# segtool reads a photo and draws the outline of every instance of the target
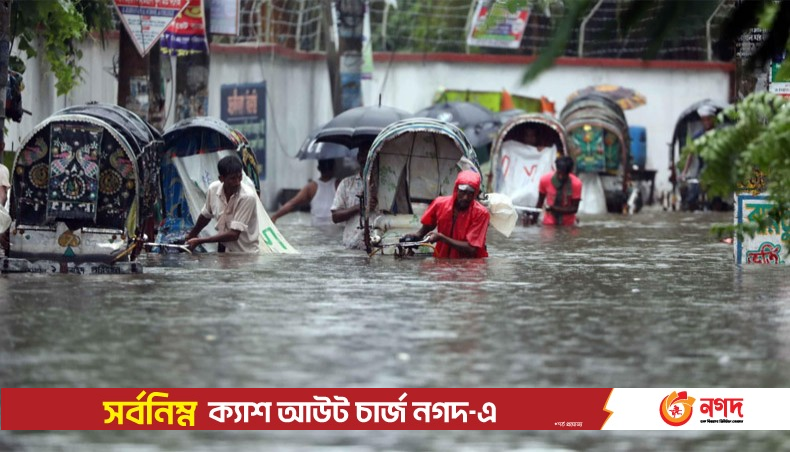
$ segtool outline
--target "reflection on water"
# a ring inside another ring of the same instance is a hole
[[[145,274],[124,276],[0,275],[0,387],[491,387],[790,387],[790,283],[786,268],[735,268],[731,248],[716,241],[708,232],[711,222],[730,221],[731,215],[650,213],[627,217],[609,216],[587,217],[577,229],[518,228],[510,239],[490,233],[488,260],[437,261],[431,258],[397,259],[341,249],[339,231],[329,235],[310,228],[303,213],[284,218],[278,225],[300,255],[248,257],[221,255],[145,255]],[[613,450],[691,450],[786,450],[788,435],[753,432],[669,435],[664,434],[529,432],[318,432],[0,432],[0,450],[76,449],[81,450],[241,450],[318,448],[332,450]]]

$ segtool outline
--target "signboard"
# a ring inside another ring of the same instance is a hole
[[[764,230],[757,232],[753,238],[745,236],[743,241],[735,240],[735,254],[736,264],[784,264],[789,263],[784,259],[787,253],[783,238],[787,238],[790,233],[790,222],[784,221],[780,224],[775,223]],[[738,194],[735,213],[735,224],[741,224],[754,221],[756,216],[766,213],[772,206],[766,194]]]
[[[240,8],[239,4],[239,0],[210,0],[210,32],[214,34],[232,35],[239,36],[239,12]]]
[[[745,31],[736,42],[736,54],[739,59],[746,60],[752,56],[763,43],[767,36],[767,32],[760,28],[752,28]]]
[[[261,180],[265,180],[266,174],[266,82],[261,83],[239,84],[221,85],[221,119],[238,130],[247,138],[259,165],[258,172]]]
[[[508,10],[506,5],[500,2],[480,0],[477,5],[472,24],[466,43],[471,46],[508,48],[515,49],[519,48],[530,13],[528,8],[519,8],[513,14]]]
[[[113,0],[120,18],[141,56],[145,56],[157,41],[170,23],[174,20],[177,15],[186,8],[189,0]]]
[[[166,29],[161,39],[161,48],[163,53],[173,56],[183,56],[198,53],[204,53],[208,52],[208,45],[203,10],[203,0],[188,0],[187,6],[170,24]]]
[[[790,77],[780,74],[780,68],[785,61],[786,57],[786,52],[782,52],[781,54],[771,60],[771,70],[769,74],[769,91],[784,97],[790,97]]]

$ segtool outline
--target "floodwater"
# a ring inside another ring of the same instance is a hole
[[[790,280],[787,267],[735,267],[731,247],[718,242],[709,232],[711,223],[731,221],[731,214],[649,212],[628,217],[613,216],[587,217],[578,229],[518,228],[508,240],[490,231],[488,260],[438,261],[431,258],[398,259],[341,249],[339,232],[329,236],[310,228],[307,214],[293,214],[280,220],[278,227],[301,254],[249,257],[222,255],[149,255],[142,258],[146,268],[143,275],[0,275],[0,387],[232,387],[236,388],[281,387],[790,387]],[[433,431],[189,432],[0,432],[0,450],[159,451],[319,450],[323,451],[426,450],[456,451],[575,450],[789,450],[790,436],[782,432],[592,432]]]

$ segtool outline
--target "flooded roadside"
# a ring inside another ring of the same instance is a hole
[[[339,248],[339,234],[327,236],[309,227],[299,213],[277,225],[301,254],[235,258],[222,255],[153,255],[145,257],[145,274],[119,276],[7,275],[0,277],[0,385],[4,387],[750,387],[790,387],[790,288],[784,267],[738,268],[733,264],[732,248],[715,240],[708,231],[712,221],[729,222],[732,214],[672,214],[648,212],[631,217],[606,216],[587,218],[578,229],[518,228],[509,240],[490,233],[488,260],[438,261],[431,259],[398,260]],[[0,432],[0,450],[68,449],[75,444],[81,450],[252,450],[267,446],[279,450],[329,449],[352,450],[612,450],[612,445],[625,449],[736,450],[746,437],[764,451],[785,443],[786,435],[775,433],[652,435],[472,431],[466,432],[168,432],[138,434],[134,432]]]

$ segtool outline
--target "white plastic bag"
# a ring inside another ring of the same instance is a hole
[[[510,236],[517,222],[518,215],[509,196],[499,193],[490,193],[486,194],[487,201],[484,204],[488,209],[490,213],[490,225],[506,237]]]

